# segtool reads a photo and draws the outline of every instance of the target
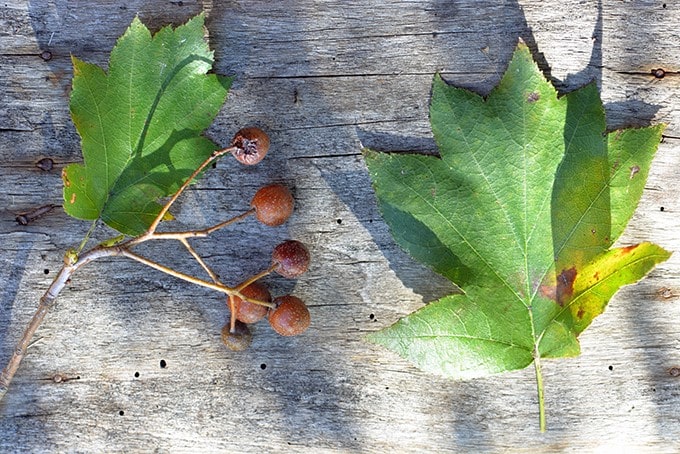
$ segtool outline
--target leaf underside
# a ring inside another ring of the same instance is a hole
[[[619,287],[636,282],[671,254],[654,244],[644,243],[630,247],[610,249],[629,221],[641,195],[664,126],[606,132],[605,113],[595,83],[560,97],[540,72],[526,45],[520,43],[502,80],[486,99],[472,92],[448,85],[437,75],[433,81],[430,120],[441,157],[399,153],[392,154],[363,150],[382,214],[397,242],[413,256],[458,285],[464,293],[442,297],[385,329],[370,335],[369,339],[399,353],[426,371],[454,378],[469,378],[524,368],[537,357],[565,357],[579,355],[578,336],[604,308]]]
[[[71,164],[63,170],[65,211],[71,216],[86,220],[102,219],[109,226],[127,235],[138,235],[147,229],[160,210],[159,199],[174,193],[191,173],[218,147],[200,134],[212,123],[226,98],[232,78],[207,73],[213,65],[213,55],[204,38],[204,18],[200,14],[178,28],[165,27],[154,35],[136,18],[112,50],[107,72],[95,65],[72,58],[74,73],[70,105],[72,119],[81,138],[84,164]]]

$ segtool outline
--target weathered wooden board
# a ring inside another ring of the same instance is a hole
[[[451,289],[449,283],[413,261],[396,247],[379,215],[359,149],[361,144],[384,150],[434,151],[427,111],[430,83],[437,70],[452,82],[486,94],[499,79],[520,36],[532,45],[543,68],[564,92],[595,79],[600,84],[610,126],[668,123],[642,202],[621,243],[650,240],[672,250],[679,250],[680,82],[680,3],[669,1],[482,1],[478,0],[384,1],[176,1],[8,0],[0,5],[0,357],[4,363],[60,264],[64,250],[79,243],[89,225],[70,219],[58,209],[26,227],[16,223],[15,215],[45,204],[61,204],[60,169],[67,163],[80,161],[79,139],[69,119],[70,54],[104,66],[115,41],[137,13],[153,30],[205,11],[218,72],[237,76],[228,101],[209,134],[225,145],[238,127],[256,123],[270,131],[274,150],[262,165],[246,170],[225,159],[185,196],[176,214],[182,226],[215,222],[243,209],[258,186],[273,179],[294,186],[298,212],[286,226],[267,230],[250,220],[196,245],[221,274],[235,281],[267,265],[270,247],[289,236],[309,243],[314,261],[309,273],[296,282],[268,278],[275,293],[293,291],[310,304],[314,326],[300,338],[282,339],[265,326],[257,326],[252,347],[239,355],[225,350],[218,337],[227,312],[220,297],[122,259],[98,262],[79,271],[47,319],[0,408],[0,452],[140,452],[346,451],[353,452],[597,450],[613,447],[639,451],[674,452],[680,449],[680,378],[669,372],[680,365],[680,257],[675,255],[643,281],[618,293],[605,313],[582,336],[582,357],[545,364],[549,432],[539,434],[532,369],[463,383],[425,375],[392,354],[364,342],[361,335],[387,325]],[[147,252],[185,269],[197,271],[188,256],[154,246]],[[44,156],[55,160],[54,170],[42,171],[34,164]],[[666,77],[654,78],[651,70],[664,68]]]

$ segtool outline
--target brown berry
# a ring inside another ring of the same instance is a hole
[[[294,199],[291,192],[287,187],[280,184],[273,184],[262,187],[258,190],[251,201],[251,207],[255,209],[256,218],[262,223],[269,226],[277,226],[283,224],[292,214],[294,207]]]
[[[305,331],[310,325],[311,321],[309,310],[300,298],[290,295],[278,297],[274,301],[275,309],[270,310],[268,320],[272,328],[281,335],[286,336],[293,336],[298,335]]]
[[[270,143],[269,138],[264,131],[256,127],[247,127],[238,131],[232,139],[231,146],[236,149],[232,151],[232,155],[241,163],[247,165],[253,165],[259,163],[265,156],[269,149]]]
[[[272,261],[275,266],[275,271],[282,276],[288,278],[294,278],[306,272],[308,268],[310,260],[310,255],[304,244],[295,240],[287,240],[276,246],[272,254]]]
[[[237,321],[249,324],[258,322],[267,315],[268,307],[245,300],[237,296],[233,296]],[[258,282],[253,282],[242,290],[241,294],[247,297],[260,301],[267,302],[271,302],[272,297],[266,286]]]
[[[232,334],[230,330],[230,324],[228,321],[222,329],[221,334],[222,341],[231,351],[243,351],[249,346],[252,340],[252,335],[247,325],[237,320],[235,326],[235,330]]]

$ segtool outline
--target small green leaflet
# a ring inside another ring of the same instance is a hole
[[[472,378],[524,368],[534,362],[537,372],[540,405],[543,410],[539,359],[579,355],[578,335],[604,310],[610,298],[624,285],[635,283],[671,254],[651,243],[610,249],[629,221],[640,198],[663,128],[658,126],[606,133],[605,113],[595,83],[560,97],[540,72],[525,44],[520,43],[501,81],[486,99],[472,92],[448,85],[437,75],[433,82],[430,118],[440,157],[405,153],[387,154],[364,149],[364,155],[382,213],[396,241],[415,258],[459,285],[463,293],[446,296],[405,317],[392,326],[370,335],[369,339],[402,355],[423,370],[453,378]]]
[[[200,14],[177,28],[166,27],[153,35],[136,17],[112,50],[107,71],[73,57],[74,74],[70,105],[72,119],[81,138],[84,164],[71,164],[63,170],[65,212],[76,218],[87,220],[102,219],[106,224],[122,233],[133,236],[144,233],[160,210],[159,199],[174,193],[199,165],[218,147],[201,134],[212,122],[225,101],[232,78],[206,73],[212,68],[213,56],[204,38],[204,17]]]

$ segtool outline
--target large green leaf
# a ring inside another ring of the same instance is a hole
[[[95,65],[73,58],[74,73],[70,107],[72,118],[81,137],[84,164],[69,165],[63,170],[65,210],[68,214],[80,219],[93,220],[101,218],[105,223],[123,233],[137,235],[146,230],[161,209],[158,199],[176,191],[183,182],[217,147],[200,133],[212,123],[226,97],[232,79],[208,73],[213,63],[213,55],[204,38],[204,17],[199,15],[178,28],[165,27],[154,35],[136,18],[112,50],[107,72]]]
[[[382,213],[397,242],[419,260],[458,284],[464,293],[446,296],[368,338],[399,353],[427,371],[455,378],[475,377],[523,368],[542,357],[574,356],[580,352],[577,337],[605,307],[619,287],[636,282],[671,254],[651,243],[610,250],[632,215],[640,197],[663,127],[659,126],[606,133],[605,112],[594,83],[561,97],[536,66],[526,45],[520,43],[499,85],[485,99],[473,92],[450,86],[437,75],[433,84],[430,117],[440,156],[363,151]]]

